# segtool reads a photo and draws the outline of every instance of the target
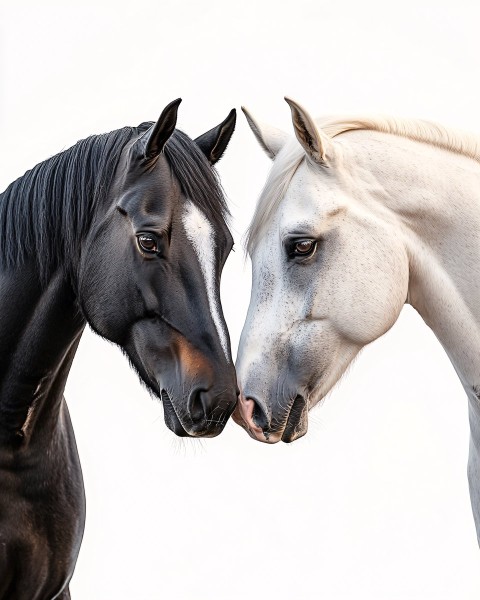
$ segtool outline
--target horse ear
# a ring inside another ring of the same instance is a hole
[[[295,135],[309,157],[318,164],[327,165],[329,157],[333,156],[332,147],[332,142],[322,131],[317,128],[314,121],[307,111],[299,104],[286,96],[285,101],[289,104],[292,114],[292,119],[294,127]]]
[[[257,140],[268,156],[273,160],[278,153],[283,148],[289,137],[289,135],[281,130],[271,126],[263,124],[255,120],[245,107],[241,107],[244,113],[248,123]]]
[[[178,98],[167,105],[162,112],[158,120],[153,127],[144,134],[146,138],[146,143],[144,153],[145,158],[150,159],[157,157],[162,151],[166,143],[173,133],[176,125],[178,107],[182,100]]]
[[[236,110],[232,109],[225,120],[217,126],[198,137],[194,140],[208,159],[211,165],[213,165],[220,160],[225,151],[233,133],[235,128],[236,118]]]

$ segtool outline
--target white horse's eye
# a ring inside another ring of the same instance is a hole
[[[315,247],[315,241],[313,240],[302,240],[297,242],[296,243],[294,249],[296,255],[300,255],[304,256],[309,254],[312,253]]]
[[[305,258],[310,256],[314,253],[317,246],[317,241],[313,239],[296,239],[289,242],[286,247],[287,253],[290,258],[301,257]]]

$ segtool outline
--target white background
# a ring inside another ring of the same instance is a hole
[[[312,413],[307,437],[291,445],[266,446],[254,442],[232,423],[216,440],[182,442],[165,428],[161,406],[148,396],[117,349],[86,331],[66,387],[84,472],[88,506],[85,537],[71,587],[74,600],[239,599],[471,600],[480,598],[480,559],[469,502],[466,473],[468,438],[466,400],[452,368],[437,341],[413,310],[406,308],[392,331],[365,351],[322,408]],[[373,0],[309,0],[229,3],[221,0],[89,2],[0,0],[0,185],[1,189],[31,166],[88,135],[155,119],[170,100],[182,96],[178,126],[194,137],[223,120],[231,107],[246,104],[257,117],[291,131],[289,110],[282,97],[287,94],[301,101],[314,115],[361,111],[428,118],[480,133],[480,51],[477,1],[382,2]],[[241,240],[269,166],[240,114],[237,130],[219,170],[232,210],[236,250],[226,265],[222,286],[224,308],[235,351],[248,302],[250,282],[248,262],[244,267]]]

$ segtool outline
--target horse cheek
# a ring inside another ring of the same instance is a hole
[[[370,248],[369,254],[363,257],[361,263],[352,266],[352,271],[341,289],[340,295],[334,304],[338,309],[337,324],[343,337],[347,340],[351,341],[358,345],[363,346],[377,339],[388,331],[396,321],[406,300],[408,285],[408,261],[403,247],[390,241],[389,245],[379,244]]]
[[[140,302],[135,300],[138,295],[136,291],[134,262],[136,249],[124,241],[110,240],[108,230],[103,230],[90,246],[82,262],[82,267],[79,282],[80,300],[84,315],[92,328],[100,335],[116,343],[121,343],[125,336],[129,324],[135,320]]]

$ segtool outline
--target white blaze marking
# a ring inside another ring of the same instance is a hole
[[[220,314],[219,305],[215,291],[215,262],[214,257],[215,243],[214,232],[210,223],[202,211],[195,206],[191,201],[188,201],[186,208],[182,216],[183,223],[188,239],[192,244],[198,258],[205,282],[210,311],[213,320],[227,361],[229,362],[229,358],[227,338]]]

